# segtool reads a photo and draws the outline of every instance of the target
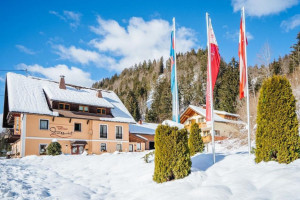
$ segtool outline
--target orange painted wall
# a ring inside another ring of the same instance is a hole
[[[62,146],[62,152],[69,154],[71,153],[71,141],[82,140],[86,140],[87,144],[85,147],[89,154],[98,154],[102,153],[100,150],[101,143],[106,143],[107,152],[116,152],[116,144],[122,144],[122,151],[125,152],[129,151],[129,123],[109,122],[93,120],[88,121],[84,119],[72,119],[70,122],[70,118],[58,117],[54,118],[50,116],[27,114],[26,125],[26,134],[25,151],[25,155],[39,155],[39,144],[49,144],[53,139],[57,139],[57,140]],[[107,139],[103,138],[100,138],[100,124],[104,124],[108,126],[108,134]],[[49,130],[40,130],[40,119],[49,120]],[[116,126],[122,126],[122,139],[116,139],[116,133],[115,135]],[[74,123],[81,123],[81,132],[74,131]],[[65,133],[72,133],[63,135],[50,133],[54,128],[58,131],[61,131]]]

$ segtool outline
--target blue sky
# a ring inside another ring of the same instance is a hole
[[[233,56],[237,58],[238,44],[238,34],[240,18],[240,9],[243,4],[246,8],[246,27],[248,34],[248,62],[250,66],[260,62],[257,55],[261,53],[263,45],[268,43],[270,47],[272,60],[289,53],[291,45],[296,42],[295,38],[300,29],[300,7],[299,0],[221,0],[201,1],[197,0],[185,1],[142,1],[138,0],[124,1],[64,1],[60,0],[44,1],[0,1],[0,70],[28,69],[31,75],[58,80],[60,74],[65,74],[67,83],[89,86],[94,82],[119,72],[123,69],[143,60],[153,59],[161,56],[168,57],[172,17],[176,17],[177,37],[177,51],[185,52],[191,49],[206,48],[206,32],[205,11],[210,13],[214,30],[219,46],[221,56],[228,62]],[[0,71],[0,113],[2,113],[3,107],[4,81],[6,72]]]

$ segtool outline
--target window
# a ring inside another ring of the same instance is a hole
[[[81,132],[81,123],[75,123],[74,126],[74,131]]]
[[[207,136],[210,135],[210,131],[204,131],[203,134],[203,136]]]
[[[122,139],[122,126],[116,126],[116,139]]]
[[[141,143],[137,143],[137,150],[141,150]]]
[[[219,130],[215,130],[215,136],[220,136],[220,131]]]
[[[107,125],[100,125],[100,138],[107,138]]]
[[[79,111],[84,112],[89,112],[89,110],[88,106],[79,106]]]
[[[63,103],[59,103],[59,109],[66,110],[70,110],[70,104]]]
[[[65,104],[65,110],[70,110],[70,105],[69,104]]]
[[[106,143],[101,143],[101,146],[100,151],[103,152],[107,151],[106,148]]]
[[[46,152],[47,144],[40,144],[39,147],[39,154],[42,155],[46,155]]]
[[[121,144],[117,144],[116,149],[117,151],[121,152],[122,150],[122,145]]]
[[[200,123],[204,122],[204,118],[198,118],[198,123]]]
[[[16,125],[16,131],[19,131],[19,121],[20,123],[19,119],[21,119],[19,117],[15,117],[16,121],[15,123]]]
[[[48,120],[42,120],[41,118],[40,123],[40,130],[48,130],[49,122]]]
[[[97,112],[98,114],[102,114],[105,115],[106,113],[106,109],[104,108],[97,108]]]

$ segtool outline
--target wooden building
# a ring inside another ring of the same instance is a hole
[[[222,111],[215,110],[214,112],[215,128],[215,139],[217,140],[221,140],[229,137],[234,134],[238,134],[240,133],[239,126],[245,124],[239,119],[239,115]],[[211,124],[206,122],[206,113],[205,106],[199,107],[191,105],[181,114],[180,119],[180,121],[184,126],[186,129],[190,131],[191,126],[193,123],[197,123],[201,129],[201,134],[203,138],[204,142],[210,142],[211,140]]]

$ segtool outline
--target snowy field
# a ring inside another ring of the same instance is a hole
[[[210,153],[199,154],[193,157],[192,173],[184,179],[158,184],[152,181],[154,162],[146,163],[142,158],[146,152],[138,153],[123,153],[105,154],[98,156],[46,156],[41,157],[31,156],[20,159],[0,159],[0,199],[74,199],[153,199],[157,200],[164,199],[233,199],[243,200],[248,199],[285,199],[289,200],[300,199],[300,159],[288,165],[272,162],[255,164],[253,155],[249,156],[246,152],[246,147],[236,149],[228,148],[235,145],[232,140],[217,145],[217,163],[212,165],[212,157]]]

